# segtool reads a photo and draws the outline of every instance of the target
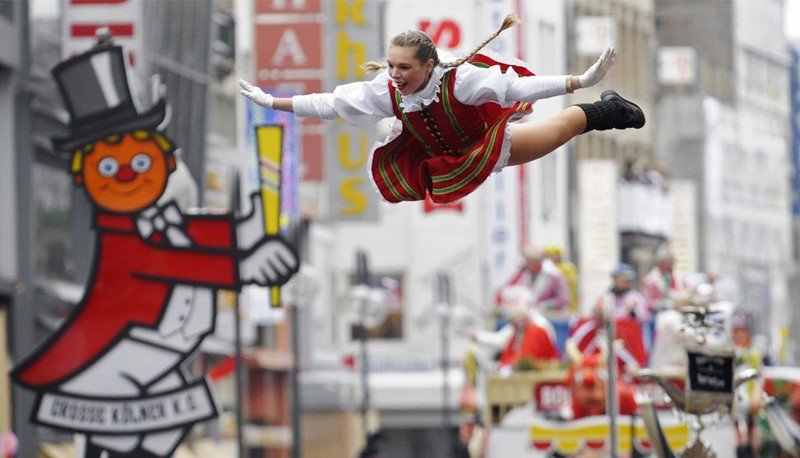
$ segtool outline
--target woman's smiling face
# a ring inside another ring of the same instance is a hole
[[[84,186],[94,203],[105,210],[116,213],[130,213],[141,210],[156,202],[164,190],[171,167],[155,140],[138,140],[126,133],[118,143],[108,143],[104,141],[97,141],[92,152],[85,157],[83,168]]]
[[[421,63],[415,56],[417,49],[416,47],[406,47],[393,45],[389,47],[387,61],[389,75],[394,82],[395,87],[399,90],[402,95],[408,95],[424,88],[427,83],[433,68],[434,63],[433,59],[429,59],[425,64]]]

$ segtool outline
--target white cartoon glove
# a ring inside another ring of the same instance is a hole
[[[609,47],[604,51],[600,57],[584,74],[579,77],[580,84],[582,88],[593,86],[602,80],[613,65],[615,61],[615,50],[613,47]]]
[[[246,284],[257,284],[263,286],[278,286],[283,284],[299,270],[299,262],[294,251],[282,238],[265,236],[256,246],[240,263],[240,280]]]
[[[250,195],[250,210],[245,216],[236,220],[236,227],[238,243],[238,247],[242,250],[250,250],[264,235],[264,223],[262,198],[260,192],[255,192]]]
[[[261,106],[269,109],[273,108],[275,97],[270,94],[264,92],[259,88],[241,79],[238,82],[241,88],[240,93],[241,94]]]

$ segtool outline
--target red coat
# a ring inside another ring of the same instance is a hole
[[[530,358],[536,361],[556,360],[560,359],[557,349],[548,332],[535,324],[531,323],[525,328],[524,333],[521,337],[519,336],[520,330],[516,327],[514,334],[499,358],[501,365],[514,365],[521,360],[526,358]]]
[[[616,334],[615,339],[622,339],[624,344],[623,354],[628,358],[634,360],[639,367],[645,367],[648,360],[648,355],[644,345],[641,328],[637,320],[629,317],[615,319]],[[597,342],[599,327],[598,319],[592,317],[582,317],[570,327],[569,336],[574,340],[579,350],[586,356],[598,353],[600,347]],[[623,357],[618,357],[618,363],[621,368],[632,361],[626,361]]]
[[[107,351],[134,325],[153,328],[157,327],[175,283],[204,285],[214,288],[239,289],[235,227],[229,215],[186,217],[186,232],[196,245],[184,248],[153,244],[141,239],[130,216],[100,213],[94,222],[98,233],[94,269],[86,294],[64,324],[32,355],[18,365],[12,375],[20,384],[39,389],[60,384],[90,365]]]

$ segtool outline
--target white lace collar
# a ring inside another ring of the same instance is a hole
[[[444,71],[443,67],[434,66],[431,77],[424,88],[409,95],[401,95],[401,99],[400,108],[406,113],[420,111],[434,102],[439,102],[438,94],[441,90],[442,78]]]

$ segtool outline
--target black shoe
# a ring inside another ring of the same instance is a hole
[[[635,104],[621,97],[616,91],[606,90],[601,95],[601,100],[597,102],[589,104],[578,104],[577,106],[583,110],[586,116],[587,121],[584,133],[593,130],[625,129],[630,128],[641,128],[645,123],[645,117],[643,111]]]
[[[632,102],[622,97],[616,92],[612,90],[606,90],[601,95],[601,101],[614,102],[619,104],[621,126],[614,126],[618,129],[633,128],[639,129],[645,125],[645,117],[643,112],[639,106]]]

